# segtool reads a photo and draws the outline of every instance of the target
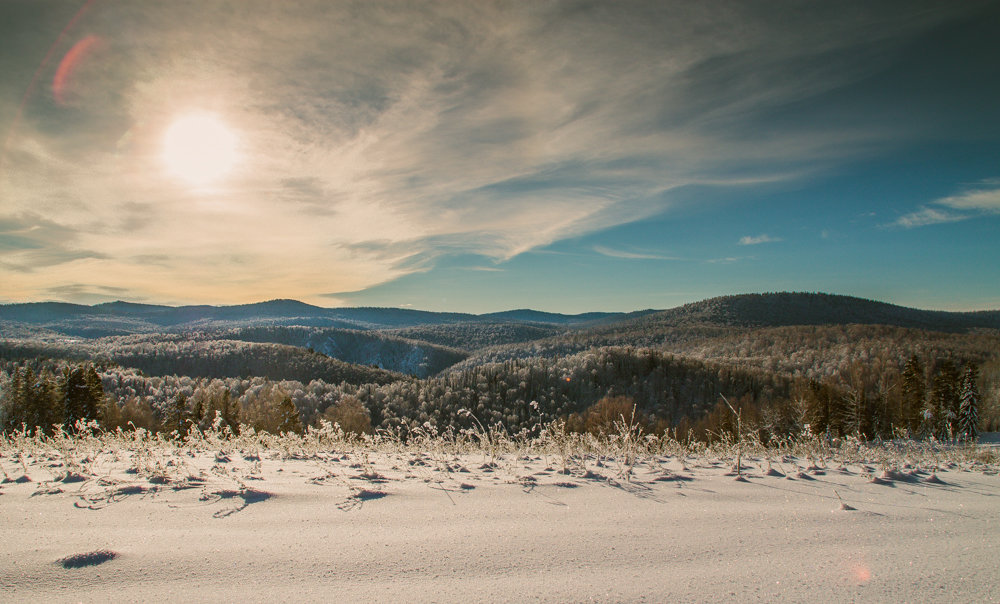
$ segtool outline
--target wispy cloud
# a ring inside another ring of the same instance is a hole
[[[977,210],[985,212],[995,213],[1000,212],[1000,185],[991,181],[992,188],[973,190],[960,195],[952,196],[941,199],[934,203],[949,207],[958,210]]]
[[[703,262],[710,264],[729,264],[741,261],[742,260],[750,258],[751,257],[725,257],[721,258],[717,258],[707,259]]]
[[[902,216],[895,221],[892,226],[898,226],[906,228],[911,228],[923,226],[961,221],[971,217],[971,214],[954,212],[944,209],[929,207],[924,207],[919,210]]]
[[[626,259],[649,260],[660,260],[667,261],[682,260],[678,257],[659,254],[640,252],[636,252],[612,249],[601,245],[593,246],[593,250],[599,254],[613,258]]]
[[[779,242],[783,239],[765,234],[754,236],[745,236],[739,239],[739,244],[744,246],[751,245],[757,245],[766,243]]]
[[[80,236],[76,229],[52,221],[32,213],[25,213],[16,216],[0,217],[0,267],[21,273],[30,273],[83,259],[104,258],[104,254],[91,250],[81,248],[75,245]]]
[[[1000,185],[994,179],[981,182],[980,187],[961,194],[938,199],[915,211],[904,215],[888,226],[911,228],[945,223],[958,222],[986,214],[995,214],[1000,213]]]
[[[126,288],[119,288],[88,284],[74,283],[44,289],[45,296],[57,300],[71,299],[84,304],[92,304],[122,300],[134,302],[141,302],[145,299],[136,297]]]

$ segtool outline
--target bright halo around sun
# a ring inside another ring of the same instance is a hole
[[[174,120],[167,130],[164,138],[162,158],[169,173],[190,185],[203,186],[215,183],[227,174],[237,161],[238,155],[237,149],[238,139],[234,132],[216,115],[208,113],[196,113],[182,116]]]

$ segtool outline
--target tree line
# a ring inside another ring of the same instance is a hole
[[[207,388],[199,389],[191,397],[183,390],[173,391],[169,397],[137,396],[118,396],[105,390],[104,384],[109,376],[109,369],[100,370],[92,363],[64,363],[48,361],[6,367],[0,386],[0,430],[7,432],[19,430],[51,432],[56,428],[71,432],[96,427],[108,430],[141,428],[152,431],[187,433],[192,427],[202,429],[227,427],[236,430],[245,425],[260,430],[274,433],[302,431],[301,415],[289,394],[276,387],[271,387],[265,396],[251,396],[242,401],[233,396],[234,391],[213,381],[207,381]]]
[[[927,361],[914,354],[905,363],[901,372],[885,364],[855,362],[835,376],[797,380],[790,397],[757,404],[744,398],[737,399],[737,408],[743,415],[744,424],[765,440],[807,432],[832,438],[855,434],[863,438],[892,438],[902,435],[913,438],[932,438],[951,441],[974,441],[982,429],[993,430],[1000,428],[1000,423],[995,403],[988,416],[983,417],[984,400],[979,387],[979,368],[975,362],[958,363],[950,358]],[[720,401],[711,411],[697,421],[681,426],[680,432],[689,432],[696,438],[709,440],[722,434],[735,432],[735,422],[731,411]]]
[[[385,383],[329,383],[318,379],[307,382],[241,377],[146,376],[135,369],[85,362],[32,360],[0,364],[0,429],[56,425],[71,429],[79,419],[110,429],[134,427],[183,433],[192,427],[228,426],[234,430],[243,425],[270,432],[295,431],[324,419],[358,432],[382,429],[403,433],[430,428],[438,431],[470,429],[477,424],[499,425],[512,432],[533,429],[549,421],[564,419],[570,429],[581,431],[610,426],[623,414],[651,431],[673,430],[677,436],[709,440],[736,430],[731,412],[720,400],[725,395],[741,413],[745,426],[767,440],[808,432],[836,437],[855,433],[866,438],[890,438],[902,432],[917,438],[972,439],[980,429],[998,429],[995,404],[983,406],[976,364],[911,356],[900,372],[892,362],[855,362],[838,375],[819,378],[795,378],[679,357],[655,350],[614,347],[591,350],[560,359],[536,358],[490,363],[421,380],[406,379]],[[985,366],[988,375],[1000,375],[994,362]]]
[[[0,420],[5,431],[23,428],[50,427],[59,426],[67,430],[75,430],[80,420],[85,424],[99,420],[106,402],[101,379],[92,364],[67,365],[58,372],[54,372],[50,369],[37,374],[30,366],[16,368],[3,387],[2,391]]]

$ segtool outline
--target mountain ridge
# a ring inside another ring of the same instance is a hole
[[[255,303],[223,306],[200,305],[172,306],[119,301],[90,305],[55,302],[0,304],[0,321],[48,327],[86,337],[88,328],[96,333],[129,333],[198,328],[219,324],[306,325],[363,329],[386,329],[448,324],[505,322],[571,328],[621,329],[626,328],[661,328],[703,325],[752,327],[798,325],[881,324],[941,331],[967,330],[977,328],[1000,329],[1000,310],[956,311],[924,310],[850,296],[822,293],[777,292],[757,294],[741,294],[715,297],[664,310],[645,310],[630,312],[591,312],[571,315],[524,309],[478,314],[429,311],[387,307],[361,307],[325,308],[290,299],[278,299]]]
[[[37,302],[6,304],[0,305],[0,320],[39,325],[62,321],[99,320],[141,320],[158,327],[176,327],[186,325],[196,327],[198,323],[274,319],[311,319],[315,321],[327,321],[322,325],[371,329],[468,322],[493,322],[502,321],[559,325],[571,325],[625,316],[625,313],[590,312],[579,315],[570,315],[525,309],[481,314],[430,311],[388,307],[357,307],[325,308],[289,299],[276,299],[256,303],[218,306],[206,305],[173,306],[119,301],[89,305],[55,302]]]

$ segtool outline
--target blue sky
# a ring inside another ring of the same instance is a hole
[[[368,305],[479,312],[527,307],[560,312],[665,308],[716,295],[768,291],[820,291],[863,296],[916,307],[964,310],[1000,307],[1000,64],[1000,4],[993,2],[168,2],[10,0],[0,6],[0,301],[104,302],[117,299],[175,304],[249,302],[284,297],[326,306]]]

